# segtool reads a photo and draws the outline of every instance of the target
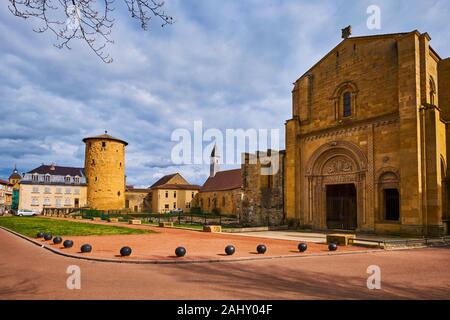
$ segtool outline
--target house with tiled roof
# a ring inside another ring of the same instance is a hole
[[[58,166],[54,164],[46,165],[42,165],[23,174],[20,182],[19,197],[19,209],[26,209],[41,212],[46,208],[66,209],[68,211],[75,208],[85,207],[87,204],[87,183],[83,168],[78,167]]]
[[[176,209],[180,209],[184,212],[190,212],[192,206],[192,202],[195,198],[201,187],[197,185],[191,185],[180,173],[176,173],[168,175],[162,177],[158,180],[149,188],[150,194],[150,199],[152,212],[165,213]]]
[[[220,156],[216,145],[214,147],[211,153],[210,171],[210,175],[202,187],[197,197],[196,205],[204,212],[238,216],[240,212],[241,203],[243,196],[243,185],[242,168],[223,171],[219,171],[219,162]]]

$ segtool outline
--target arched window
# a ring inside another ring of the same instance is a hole
[[[339,123],[345,120],[356,119],[358,112],[358,105],[357,101],[359,91],[355,83],[351,81],[346,81],[337,86],[334,92],[332,97],[330,99],[334,101],[335,115],[335,120]]]
[[[352,111],[351,100],[352,96],[350,92],[349,93],[348,91],[343,94],[343,117],[346,118],[351,116],[352,115]]]
[[[431,105],[435,105],[436,101],[435,102],[436,92],[436,86],[434,81],[432,77],[430,79],[430,103]]]

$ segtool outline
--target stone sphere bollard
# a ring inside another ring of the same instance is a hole
[[[45,234],[44,235],[44,240],[48,241],[52,239],[53,237],[51,233],[47,233]]]
[[[129,247],[123,247],[122,249],[121,247],[120,254],[120,255],[124,257],[126,256],[130,256],[132,252],[132,249]]]
[[[85,244],[81,246],[81,252],[84,253],[88,253],[92,251],[92,246],[88,244]]]
[[[58,237],[53,238],[53,242],[54,244],[58,244],[62,243],[63,239],[62,238],[58,236]]]
[[[64,248],[69,248],[73,247],[73,241],[71,240],[65,240],[63,244]]]
[[[177,249],[176,247],[175,253],[177,257],[184,257],[186,254],[186,249],[183,247],[178,247]]]
[[[44,232],[38,232],[36,237],[39,238],[44,238],[44,234],[45,236]]]
[[[262,245],[258,245],[257,248],[257,250],[258,254],[265,254],[267,250],[266,246],[261,244]]]
[[[227,247],[226,245],[225,252],[226,254],[230,256],[234,254],[236,250],[234,246],[232,245],[228,245]]]
[[[304,252],[307,251],[307,247],[308,248],[306,243],[301,243],[298,245],[298,249],[300,252]]]
[[[336,251],[337,249],[337,245],[334,243],[330,243],[328,247],[329,251]]]

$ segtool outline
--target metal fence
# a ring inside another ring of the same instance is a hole
[[[218,214],[202,213],[176,213],[172,214],[162,213],[131,213],[119,211],[82,210],[77,214],[82,216],[85,219],[100,218],[103,220],[107,220],[111,218],[116,218],[120,220],[125,221],[136,219],[140,219],[145,223],[153,223],[172,222],[181,225],[218,225],[230,227],[237,227],[242,226],[239,217]]]

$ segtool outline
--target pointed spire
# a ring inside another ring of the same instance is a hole
[[[213,178],[219,170],[219,161],[220,157],[219,154],[216,143],[211,153],[210,170],[210,177]]]

